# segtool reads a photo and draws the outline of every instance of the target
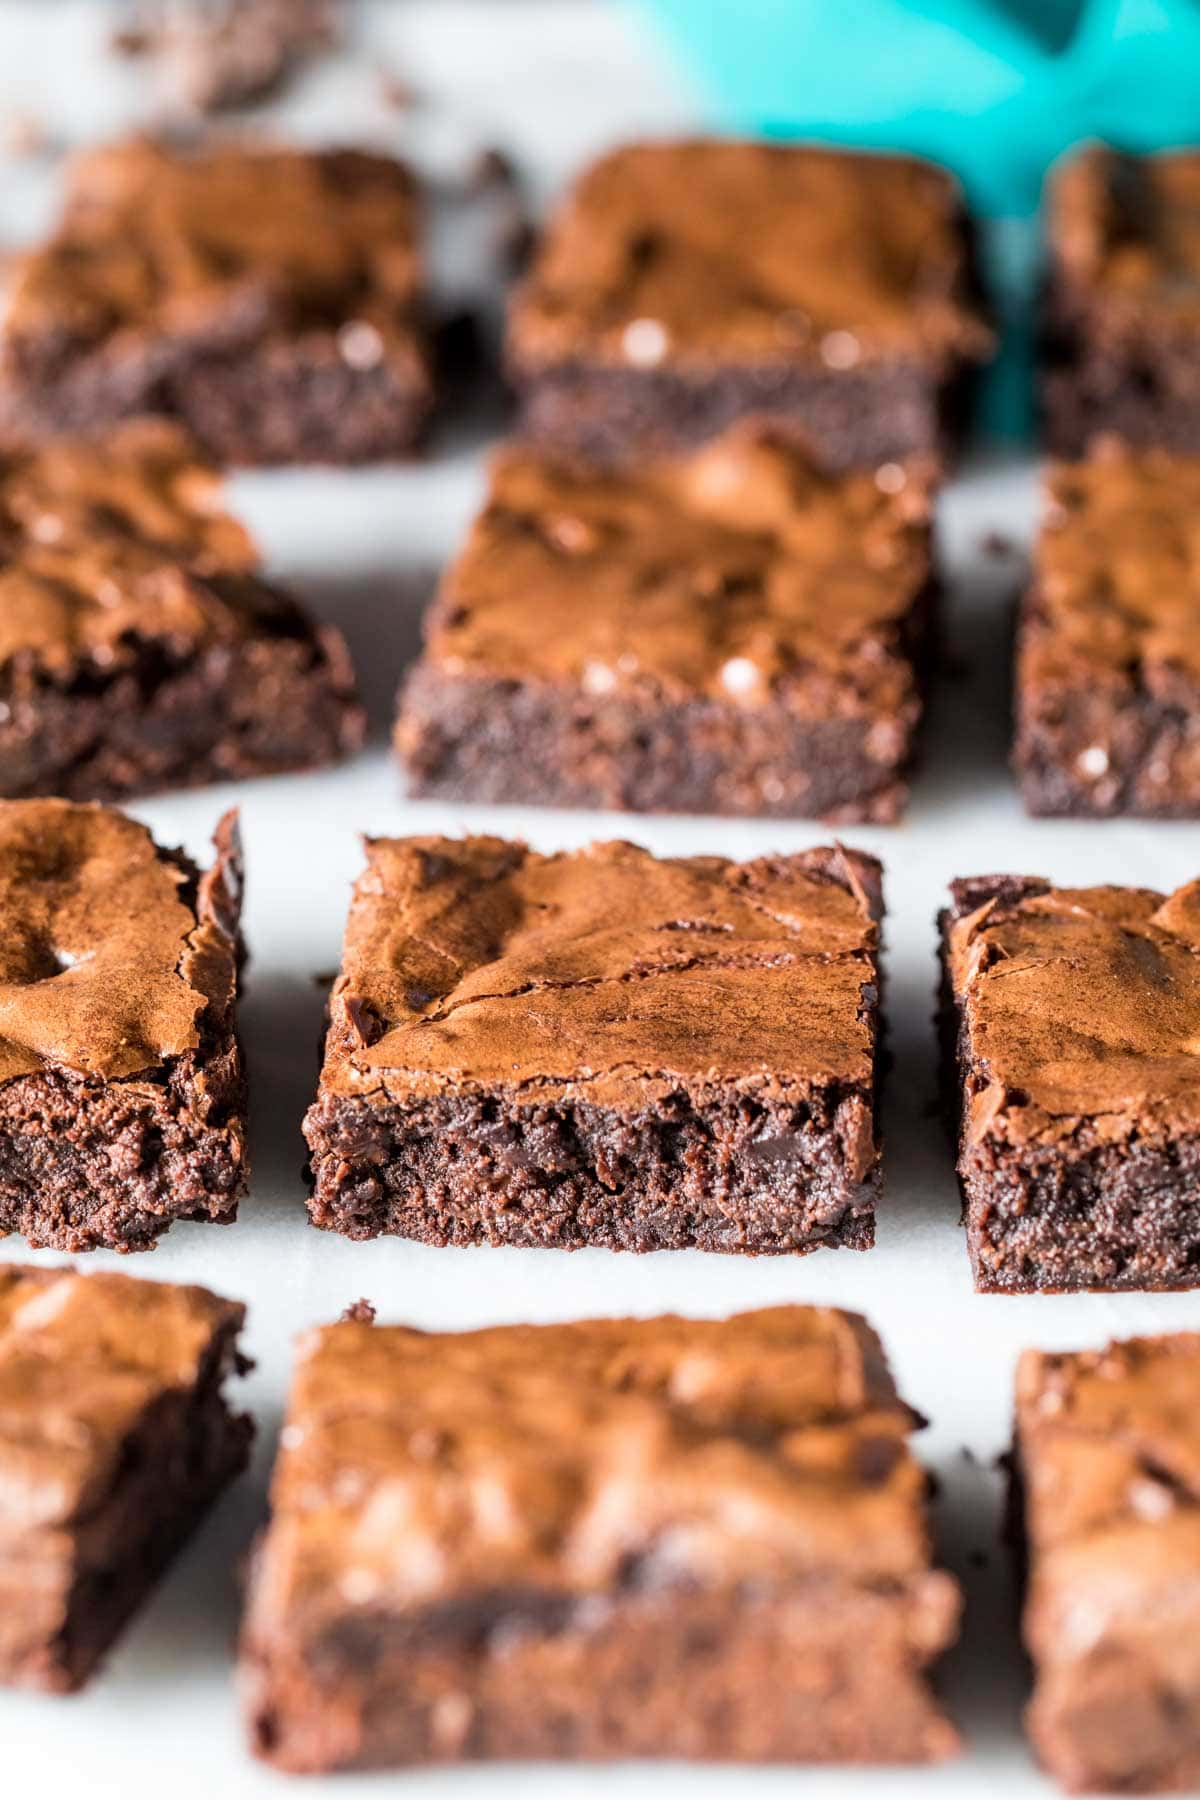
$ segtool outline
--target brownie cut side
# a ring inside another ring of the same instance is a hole
[[[319,1094],[305,1121],[314,1183],[309,1209],[314,1223],[359,1239],[390,1231],[432,1242],[804,1252],[825,1245],[871,1246],[880,1173],[875,1121],[877,1090],[879,864],[846,851],[821,850],[739,865],[715,857],[662,861],[621,842],[548,858],[495,838],[370,841],[367,870],[354,892],[341,972],[333,990]]]
[[[1098,817],[1125,814],[1163,818],[1200,817],[1200,587],[1190,525],[1200,501],[1200,461],[1155,449],[1136,451],[1108,439],[1084,463],[1055,465],[1047,482],[1048,513],[1036,547],[1034,581],[1024,602],[1018,636],[1016,766],[1027,808],[1035,814]]]
[[[544,453],[511,449],[495,459],[487,504],[439,591],[426,626],[426,647],[403,690],[395,738],[414,793],[462,800],[892,822],[904,807],[921,714],[933,599],[930,533],[932,468],[917,461],[831,477],[778,432],[746,425],[691,455],[605,473]]]
[[[350,149],[313,151],[230,144],[187,151],[138,138],[89,152],[75,163],[63,216],[53,236],[18,264],[0,345],[0,440],[22,445],[64,435],[92,434],[136,413],[164,414],[181,421],[220,464],[356,462],[410,454],[422,435],[430,405],[430,376],[423,313],[417,196],[408,169],[388,157]]]
[[[1200,1597],[1200,1335],[1187,1333],[1110,1344],[1102,1350],[1067,1353],[1026,1352],[1019,1365],[1016,1406],[1016,1455],[1029,1574],[1023,1633],[1036,1676],[1026,1727],[1046,1772],[1072,1792],[1192,1792],[1200,1783]]]
[[[971,371],[990,353],[991,338],[982,316],[971,238],[954,182],[942,171],[916,160],[802,146],[698,139],[622,146],[588,168],[551,219],[533,267],[510,306],[506,357],[523,405],[523,428],[537,443],[599,462],[684,453],[750,416],[799,436],[828,468],[846,468],[947,451],[962,426]]]
[[[174,1220],[232,1221],[247,1180],[245,1067],[234,1021],[240,944],[241,859],[234,814],[221,820],[213,865],[201,874],[183,854],[158,849],[146,829],[114,811],[49,799],[0,802],[0,996],[0,1232],[21,1232],[32,1245],[76,1251],[105,1247],[123,1251],[149,1249]]]
[[[249,1419],[232,1412],[222,1391],[225,1378],[242,1367],[235,1345],[245,1310],[200,1288],[141,1282],[122,1276],[4,1265],[0,1278],[0,1684],[66,1693],[82,1685],[225,1485],[245,1466],[252,1429]]]
[[[993,1292],[1186,1289],[1200,1284],[1200,955],[1200,882],[1169,895],[1130,888],[1057,889],[1039,878],[995,876],[956,882],[943,920],[942,1020],[947,1092],[957,1129],[958,1167],[969,1247],[977,1289]]]
[[[685,1757],[727,1761],[931,1761],[953,1753],[958,1738],[930,1692],[929,1667],[957,1632],[958,1590],[932,1563],[924,1476],[906,1444],[914,1417],[898,1399],[877,1339],[857,1315],[788,1306],[715,1323],[668,1318],[500,1328],[442,1337],[350,1319],[303,1339],[266,1531],[254,1562],[240,1650],[253,1748],[280,1769],[304,1773],[493,1758]]]

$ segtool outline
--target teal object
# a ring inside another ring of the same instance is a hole
[[[642,16],[652,17],[710,97],[725,129],[919,153],[956,170],[976,211],[995,216],[1027,216],[1036,209],[1045,168],[1070,144],[1097,137],[1134,151],[1200,142],[1200,0],[636,0]]]

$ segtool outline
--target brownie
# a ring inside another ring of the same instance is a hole
[[[1048,269],[1044,313],[1042,392],[1045,432],[1052,451],[1069,457],[1081,454],[1093,433],[1111,430],[1133,445],[1166,447],[1182,453],[1200,453],[1200,152],[1195,149],[1150,156],[1124,155],[1104,145],[1091,145],[1066,160],[1051,177],[1047,189]]]
[[[144,826],[105,808],[46,799],[0,802],[0,1233],[21,1232],[33,1246],[79,1251],[104,1246],[123,1251],[146,1250],[178,1218],[230,1222],[246,1181],[246,1105],[243,1061],[233,1022],[238,975],[241,872],[235,814],[227,814],[217,828],[214,865],[202,875],[182,853],[159,849]]]
[[[117,35],[117,49],[152,60],[170,102],[200,114],[212,114],[257,104],[277,97],[305,65],[338,45],[344,29],[345,0],[141,0]]]
[[[164,419],[128,421],[95,440],[69,440],[0,458],[0,795],[11,797],[50,793],[76,799],[116,799],[151,791],[318,766],[355,750],[365,728],[344,640],[334,628],[314,623],[294,600],[256,573],[257,551],[243,528],[220,510],[217,480],[180,427]]]
[[[1200,1334],[1181,1334],[1112,1344],[1105,1349],[1072,1354],[1025,1353],[1017,1379],[1017,1463],[1029,1575],[1023,1630],[1037,1679],[1026,1724],[1044,1768],[1071,1791],[1149,1792],[1200,1788]]]
[[[967,375],[990,352],[990,335],[981,317],[969,237],[957,187],[948,173],[914,159],[766,143],[700,139],[626,145],[586,170],[549,225],[533,267],[511,303],[506,355],[531,435],[556,447],[603,460],[668,453],[693,447],[747,414],[765,415],[804,436],[831,466],[872,465],[950,446],[961,422]]]
[[[19,443],[100,429],[135,412],[167,413],[188,425],[209,453],[224,463],[354,462],[409,453],[419,439],[429,407],[430,381],[421,315],[416,194],[408,169],[385,156],[352,150],[309,151],[232,145],[186,150],[140,139],[89,152],[76,163],[61,221],[50,239],[18,263],[0,346],[0,436]]]
[[[456,799],[892,822],[903,807],[922,701],[923,654],[931,609],[930,518],[932,468],[891,462],[874,472],[823,473],[802,448],[770,427],[744,425],[684,456],[605,473],[532,449],[508,449],[494,463],[487,505],[442,585],[427,625],[425,653],[406,682],[395,740],[416,793]]]
[[[1167,895],[1138,888],[1057,889],[1037,877],[989,876],[953,883],[951,908],[942,915],[944,959],[943,1018],[947,1090],[958,1125],[958,1168],[976,1287],[991,1292],[1180,1289],[1200,1284],[1200,881]]]
[[[721,1321],[615,1319],[437,1335],[349,1319],[303,1338],[265,1534],[253,1570],[241,1648],[254,1749],[273,1764],[296,1773],[486,1758],[607,1758],[651,1755],[736,1761],[926,1762],[954,1753],[959,1740],[929,1690],[928,1667],[955,1636],[960,1598],[951,1577],[932,1567],[925,1478],[906,1441],[916,1419],[898,1398],[876,1335],[857,1314],[791,1305]]]
[[[305,1119],[314,1186],[308,1207],[315,1224],[362,1240],[386,1231],[429,1242],[797,1252],[828,1246],[871,1247],[880,1170],[875,1127],[880,869],[874,859],[834,847],[738,864],[716,857],[662,860],[620,841],[548,856],[494,837],[374,839],[352,901],[340,974],[333,988],[318,1098]]]
[[[0,1684],[62,1692],[80,1688],[224,1486],[246,1463],[252,1427],[248,1418],[232,1413],[221,1390],[226,1375],[246,1368],[235,1348],[245,1309],[200,1288],[145,1282],[114,1274],[79,1275],[69,1268],[26,1267],[0,1264]]]
[[[1018,638],[1016,767],[1027,807],[1035,814],[1093,816],[1128,814],[1164,818],[1200,817],[1200,567],[1195,554],[1193,519],[1200,508],[1200,461],[1157,449],[1135,450],[1108,439],[1084,463],[1055,465],[1048,479],[1049,512],[1036,548],[1034,580],[1023,604]]]

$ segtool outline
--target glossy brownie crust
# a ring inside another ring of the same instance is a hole
[[[227,145],[188,153],[138,139],[92,152],[76,161],[59,229],[16,272],[0,353],[0,440],[20,444],[99,430],[134,413],[165,413],[184,424],[221,464],[351,463],[407,454],[422,435],[430,403],[430,376],[422,321],[416,192],[409,171],[388,157],[350,150],[312,152]]]
[[[1027,1717],[1028,1731],[1044,1768],[1072,1792],[1190,1792],[1200,1785],[1200,1476],[1200,1336],[1182,1334],[1110,1344],[1103,1350],[1066,1354],[1026,1352],[1018,1371],[1015,1463],[1025,1531],[1028,1581],[1023,1630],[1036,1675]]]
[[[1200,454],[1200,310],[1194,297],[1200,266],[1200,237],[1195,224],[1200,196],[1200,156],[1193,150],[1141,157],[1120,154],[1105,146],[1092,146],[1066,161],[1050,181],[1048,206],[1050,270],[1043,311],[1042,398],[1046,439],[1056,455],[1080,456],[1096,433],[1109,432],[1136,446],[1159,446],[1187,454]]]
[[[226,815],[217,830],[215,863],[202,875],[183,854],[159,849],[144,828],[118,813],[56,800],[0,801],[0,917],[5,921],[0,973],[6,998],[0,1050],[0,1232],[19,1232],[33,1245],[77,1252],[103,1246],[123,1251],[149,1249],[177,1218],[231,1222],[246,1181],[245,1070],[235,1028],[241,872],[235,815]]]
[[[920,716],[933,594],[930,545],[931,467],[917,461],[830,477],[796,446],[762,425],[739,428],[691,455],[606,474],[537,452],[509,451],[495,460],[487,505],[442,584],[426,626],[426,650],[405,684],[395,738],[414,793],[460,800],[892,823],[904,806]]]
[[[856,1315],[793,1306],[719,1322],[610,1320],[437,1336],[349,1320],[305,1338],[272,1489],[272,1516],[254,1566],[241,1651],[254,1748],[282,1770],[306,1772],[493,1758],[679,1757],[729,1761],[925,1762],[954,1753],[957,1736],[929,1693],[927,1669],[956,1633],[958,1595],[951,1578],[932,1568],[923,1475],[906,1444],[913,1417],[898,1399],[875,1335]],[[400,1506],[406,1532],[375,1524]]]
[[[231,1412],[221,1390],[225,1377],[243,1367],[235,1349],[245,1310],[200,1288],[138,1282],[123,1276],[4,1265],[0,1278],[0,1684],[59,1692],[80,1688],[225,1484],[245,1466],[252,1429],[249,1419]]]
[[[1024,602],[1018,636],[1016,767],[1027,807],[1033,814],[1092,817],[1126,814],[1162,818],[1200,818],[1200,594],[1189,530],[1200,501],[1200,461],[1159,450],[1132,451],[1115,440],[1097,442],[1087,462],[1054,466],[1047,480],[1048,513],[1035,554],[1035,581]]]
[[[864,466],[947,449],[962,420],[969,371],[989,352],[990,338],[981,316],[971,243],[955,186],[944,172],[911,159],[747,142],[696,140],[623,146],[588,169],[550,222],[541,250],[511,309],[506,354],[523,403],[524,429],[536,442],[592,460],[615,461],[688,451],[748,415],[798,434],[829,468]]]
[[[948,1109],[957,1126],[958,1165],[970,1253],[978,1290],[994,1292],[1185,1289],[1200,1285],[1200,1112],[1195,1049],[1200,1036],[1200,884],[1193,883],[1168,896],[1138,889],[1057,890],[1038,878],[994,876],[953,883],[951,907],[942,915],[943,959],[942,1023]]]
[[[614,843],[548,858],[494,838],[374,840],[353,900],[341,973],[333,991],[320,1092],[305,1121],[314,1186],[309,1205],[314,1223],[359,1239],[389,1231],[439,1245],[476,1243],[768,1252],[871,1246],[880,1170],[875,1128],[880,871],[873,859],[832,849],[738,865],[714,857],[660,862],[632,846]]]

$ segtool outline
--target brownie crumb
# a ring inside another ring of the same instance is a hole
[[[371,1325],[375,1323],[376,1317],[376,1309],[374,1305],[363,1297],[345,1307],[340,1317],[340,1322]]]

